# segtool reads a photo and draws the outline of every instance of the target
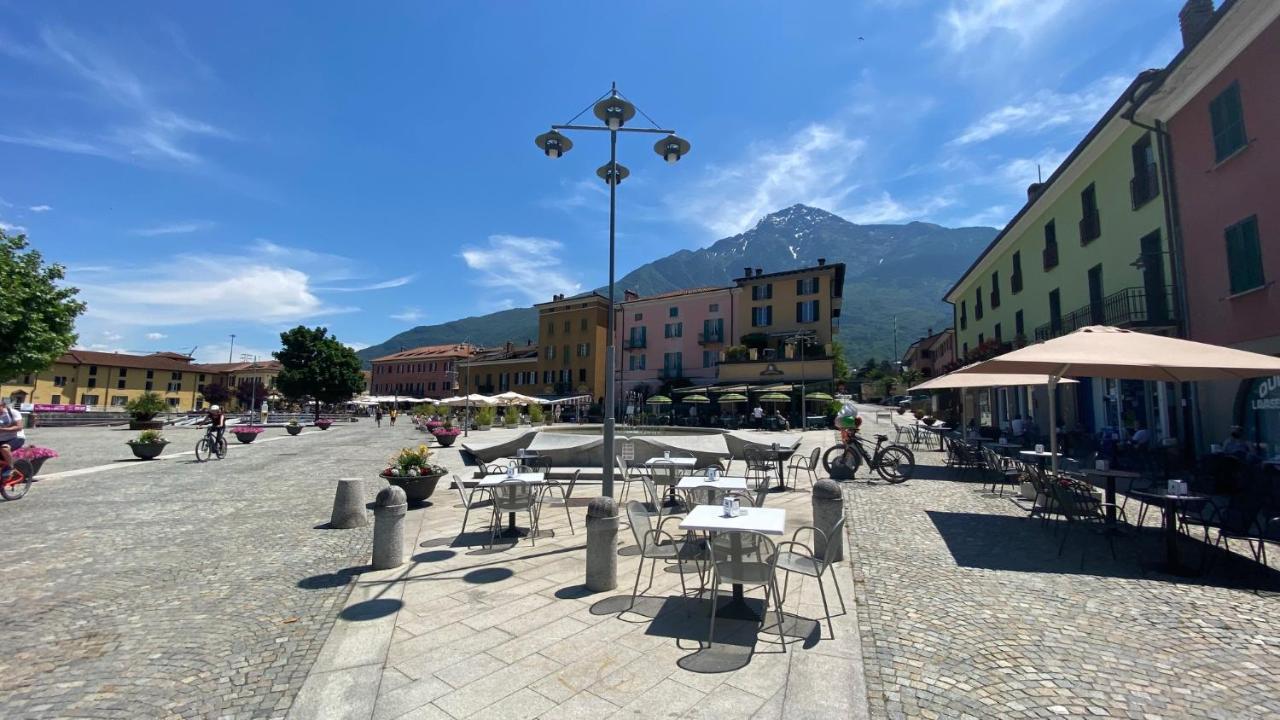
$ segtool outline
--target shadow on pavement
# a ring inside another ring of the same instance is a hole
[[[379,598],[360,602],[347,607],[338,615],[341,619],[349,621],[364,621],[376,619],[395,613],[403,606],[403,601],[396,599]]]
[[[343,569],[333,573],[329,573],[307,577],[297,582],[297,587],[304,589],[327,589],[343,586],[354,581],[359,574],[372,570],[372,565],[362,565]]]

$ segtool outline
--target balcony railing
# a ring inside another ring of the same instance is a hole
[[[659,371],[659,378],[665,380],[674,380],[683,377],[682,368],[665,368]]]
[[[643,349],[647,347],[647,337],[638,337],[636,338],[629,338],[625,340],[624,345],[625,349],[631,350],[632,349]]]
[[[698,342],[701,345],[716,344],[722,344],[724,341],[724,337],[723,333],[698,333]]]
[[[1082,218],[1079,223],[1079,228],[1082,246],[1100,237],[1100,216],[1096,214],[1092,214]]]
[[[1130,182],[1132,205],[1133,209],[1137,209],[1156,197],[1159,193],[1159,182],[1154,165],[1149,165],[1144,173],[1134,176]]]
[[[1173,325],[1176,321],[1171,288],[1166,286],[1154,295],[1149,295],[1145,287],[1130,287],[1107,296],[1098,304],[1090,304],[1077,309],[1055,321],[1036,327],[1035,340],[1039,342],[1091,325],[1106,325],[1120,327],[1163,327]]]

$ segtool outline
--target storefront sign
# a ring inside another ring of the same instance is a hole
[[[89,406],[80,404],[36,404],[32,406],[32,410],[36,412],[65,412],[72,413],[87,412]]]
[[[1280,411],[1280,376],[1273,376],[1255,381],[1249,397],[1249,409],[1256,411]]]

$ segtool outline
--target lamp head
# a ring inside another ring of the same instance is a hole
[[[690,142],[673,134],[665,138],[658,141],[654,146],[655,152],[661,156],[667,163],[674,163],[690,151],[691,147]]]
[[[557,131],[553,130],[535,137],[535,144],[543,151],[545,155],[551,158],[558,158],[571,149],[573,145],[571,140]]]
[[[594,115],[602,121],[612,130],[617,130],[633,118],[636,112],[634,105],[621,97],[614,91],[611,95],[596,103],[593,109]]]
[[[607,163],[596,170],[596,174],[608,184],[615,186],[621,182],[629,176],[629,171],[625,166],[615,163],[611,164]]]

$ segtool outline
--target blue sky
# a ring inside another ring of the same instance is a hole
[[[607,193],[593,172],[609,155],[604,134],[575,137],[575,149],[558,162],[544,158],[531,141],[550,124],[567,120],[608,89],[610,80],[654,119],[692,141],[693,153],[674,166],[660,162],[647,135],[623,138],[619,160],[633,171],[619,191],[619,275],[649,260],[747,229],[764,214],[801,201],[860,222],[931,221],[946,225],[1001,224],[1019,207],[1039,162],[1047,175],[1138,70],[1166,63],[1178,49],[1177,0],[874,0],[823,2],[574,3],[420,2],[30,3],[0,0],[0,221],[7,231],[23,230],[48,259],[63,263],[91,308],[80,323],[81,346],[109,350],[192,349],[202,360],[226,359],[232,332],[239,353],[270,354],[282,329],[301,323],[326,325],[355,348],[379,342],[408,327],[523,305],[606,282]]]

